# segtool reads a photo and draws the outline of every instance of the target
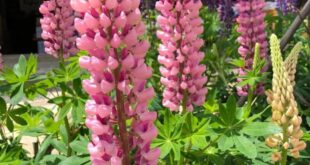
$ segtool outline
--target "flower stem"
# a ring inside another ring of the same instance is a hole
[[[246,108],[244,115],[244,118],[248,118],[251,112],[252,108],[251,109],[253,100],[254,97],[254,94],[255,86],[250,86],[248,97]]]
[[[71,135],[70,126],[67,116],[65,116],[64,119],[66,131],[68,135],[67,151],[67,155],[68,157],[71,156],[72,152],[72,150],[70,146],[70,144],[72,140]]]
[[[281,165],[286,165],[287,163],[287,148],[286,150],[283,146],[282,148],[281,159]],[[283,144],[287,142],[288,140],[288,136],[287,125],[284,125],[283,128]]]
[[[67,155],[69,158],[72,154],[72,150],[70,146],[71,140],[72,142],[71,131],[70,124],[67,116],[65,116],[63,120],[64,120],[65,127],[67,134],[68,138],[67,143]],[[59,60],[60,66],[63,65],[64,67],[65,63],[63,55],[63,50],[61,47],[59,55]],[[61,107],[65,106],[66,103],[65,102],[66,93],[62,87],[61,89],[62,99],[62,103]]]
[[[129,142],[128,135],[126,127],[126,120],[124,104],[124,96],[122,92],[117,87],[119,82],[120,76],[121,66],[119,66],[114,72],[115,81],[116,93],[116,100],[118,117],[118,121],[120,140],[121,146],[123,151],[123,155],[122,164],[125,165],[130,165],[130,156],[129,152],[130,152],[129,146]],[[116,50],[115,51],[116,53]]]

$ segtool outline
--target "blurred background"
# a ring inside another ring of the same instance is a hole
[[[0,44],[2,48],[1,52],[4,54],[24,54],[35,53],[44,54],[43,42],[41,41],[40,36],[41,31],[40,28],[39,20],[41,16],[38,11],[39,6],[43,0],[0,0]],[[147,17],[147,10],[153,10],[155,5],[156,0],[141,0],[141,8],[144,13],[144,16]],[[205,5],[209,2],[210,3],[217,3],[222,0],[202,0]],[[298,0],[299,6],[300,6],[308,0]]]

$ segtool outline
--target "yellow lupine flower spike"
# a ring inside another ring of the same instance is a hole
[[[278,152],[273,153],[272,158],[275,161],[281,161],[281,164],[285,164],[287,159],[287,151],[289,150],[291,155],[296,158],[300,157],[299,156],[299,151],[305,149],[306,145],[307,144],[299,139],[303,136],[303,131],[299,128],[302,121],[301,117],[298,115],[298,111],[297,104],[294,97],[294,92],[293,88],[295,84],[295,75],[298,56],[302,46],[301,43],[296,44],[292,51],[284,63],[280,49],[280,44],[278,38],[273,34],[270,39],[271,57],[273,73],[272,86],[272,90],[267,90],[266,94],[268,103],[271,104],[272,110],[272,120],[282,128],[282,133],[270,136],[266,139],[266,143],[269,147],[278,149]]]

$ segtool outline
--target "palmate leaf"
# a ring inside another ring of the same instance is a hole
[[[17,75],[16,76],[12,69],[8,68],[4,68],[6,69],[2,72],[1,73],[1,77],[2,75],[4,79],[9,83],[15,83],[19,82],[19,79]]]
[[[163,122],[158,121],[157,120],[156,125],[158,129],[158,137],[153,141],[152,146],[153,147],[160,147],[161,153],[161,158],[165,158],[172,150],[174,160],[179,160],[180,158],[181,152],[180,147],[182,146],[179,141],[181,136],[183,124],[185,123],[185,119],[186,115],[173,115],[169,110],[165,110],[164,114],[164,118]]]
[[[90,157],[88,156],[80,157],[76,156],[73,156],[69,157],[60,162],[58,165],[84,165],[90,162]]]
[[[16,86],[11,95],[11,99],[10,101],[12,105],[17,105],[23,98],[25,96],[24,91],[24,84],[22,83],[20,84],[16,84]]]
[[[282,132],[282,128],[281,128],[273,123],[267,122],[252,122],[250,123],[244,127],[243,128],[241,131],[242,132],[245,134],[252,136],[265,136],[274,134]]]
[[[9,131],[12,132],[14,131],[14,125],[12,120],[8,115],[6,118],[6,125]]]
[[[35,74],[37,71],[37,60],[38,62],[37,56],[36,56],[32,54],[31,54],[28,59],[27,64],[26,74],[29,78],[31,76],[29,75]]]
[[[247,138],[243,136],[233,136],[233,139],[236,149],[244,155],[249,158],[254,159],[257,155],[257,150],[255,145]]]
[[[34,160],[35,165],[36,164],[39,164],[39,162],[44,156],[48,148],[51,144],[53,139],[52,138],[53,135],[50,135],[41,143],[40,148]]]
[[[186,121],[187,124],[184,125],[183,132],[184,132],[182,137],[184,142],[185,142],[185,146],[190,146],[197,149],[201,149],[205,148],[208,144],[206,139],[208,135],[209,136],[215,135],[214,134],[214,133],[210,126],[210,120],[206,119],[202,119],[200,122],[192,113],[188,113],[187,119]]]
[[[236,117],[236,100],[234,96],[230,96],[226,104],[227,105],[219,104],[219,107],[220,117],[223,123],[227,126],[231,125],[237,122]]]
[[[60,109],[59,116],[59,120],[64,119],[67,115],[72,109],[73,105],[72,102],[69,102],[65,103],[65,105]]]
[[[225,151],[232,147],[233,147],[234,143],[233,136],[229,136],[223,135],[219,138],[218,143],[218,148],[223,151]]]
[[[66,144],[56,139],[52,139],[51,145],[61,153],[66,153],[67,151],[67,149]]]
[[[70,148],[71,146],[72,150],[79,154],[87,154],[89,153],[87,149],[87,146],[89,142],[88,139],[82,138],[78,139],[80,140],[76,140],[70,143]]]
[[[234,59],[229,63],[237,67],[241,68],[245,66],[245,63],[243,59]]]
[[[24,55],[21,55],[17,64],[14,65],[13,69],[14,73],[18,76],[20,80],[26,79],[26,73],[27,65],[27,61]]]
[[[13,119],[14,122],[20,125],[27,125],[27,124],[26,120],[19,116],[13,115],[13,114],[9,116]]]

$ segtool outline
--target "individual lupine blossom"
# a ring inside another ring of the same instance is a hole
[[[207,81],[207,77],[202,76],[206,69],[205,65],[201,65],[200,62],[204,57],[204,53],[199,50],[204,43],[204,41],[197,36],[203,33],[202,21],[199,15],[199,9],[201,8],[202,4],[200,0],[161,0],[156,3],[156,9],[162,14],[157,17],[157,23],[161,29],[157,31],[157,37],[163,42],[159,45],[158,52],[159,50],[158,62],[163,65],[159,68],[162,75],[160,82],[165,86],[163,94],[163,105],[173,111],[192,111],[194,105],[199,106],[204,103],[208,88],[204,87]]]
[[[120,1],[114,0],[71,0],[71,5],[77,12],[81,13],[81,17],[74,20],[76,28],[81,35],[77,40],[77,45],[79,49],[87,51],[90,56],[82,56],[79,61],[81,67],[87,69],[91,75],[90,79],[83,81],[83,87],[92,98],[86,102],[86,115],[87,113],[86,126],[92,131],[92,140],[88,146],[92,163],[95,165],[102,165],[106,164],[115,165],[129,165],[131,161],[130,154],[135,153],[134,157],[136,165],[151,164],[156,164],[160,153],[159,148],[151,148],[150,143],[157,135],[157,129],[153,123],[157,117],[156,112],[149,112],[147,108],[148,102],[154,95],[154,91],[152,87],[146,87],[147,81],[152,75],[152,70],[145,63],[144,58],[149,47],[149,42],[139,39],[145,33],[145,26],[141,20],[141,14],[139,8],[140,0],[124,0]],[[131,127],[127,129],[126,124],[126,120],[131,120]]]
[[[266,144],[270,147],[279,149],[277,152],[273,153],[272,158],[273,161],[280,161],[281,159],[285,159],[280,152],[286,153],[286,150],[289,150],[291,155],[296,158],[300,157],[299,156],[299,151],[306,149],[306,142],[299,140],[303,136],[303,132],[300,127],[302,122],[302,118],[298,115],[298,111],[297,104],[294,97],[294,80],[293,80],[295,72],[298,56],[302,46],[299,42],[294,48],[292,52],[286,60],[284,63],[281,54],[279,41],[275,35],[272,35],[270,40],[271,48],[271,58],[273,70],[272,90],[266,91],[268,103],[272,106],[272,121],[277,124],[282,128],[282,133],[277,134],[271,136],[266,139]]]
[[[45,52],[56,57],[63,56],[60,58],[66,58],[76,53],[77,49],[75,45],[76,36],[76,32],[73,25],[74,21],[74,12],[70,5],[70,0],[47,0],[42,3],[39,9],[40,13],[44,16],[40,20],[41,25],[42,29],[42,33],[41,36],[44,40]]]
[[[277,0],[277,5],[280,10],[285,14],[287,14],[289,12],[296,12],[297,10],[297,0]]]
[[[220,17],[220,21],[221,21],[223,26],[221,28],[220,32],[222,36],[226,36],[230,34],[233,24],[235,20],[235,13],[233,9],[233,0],[218,0],[218,12]]]
[[[244,67],[238,69],[239,76],[246,76],[246,70],[250,70],[254,68],[252,68],[254,53],[255,45],[257,42],[260,46],[260,58],[266,58],[267,54],[267,46],[268,46],[265,29],[266,26],[264,20],[265,14],[263,10],[265,4],[265,0],[239,0],[236,5],[237,10],[239,14],[237,18],[237,22],[239,25],[237,31],[240,35],[237,40],[240,45],[238,51],[245,63]],[[248,85],[243,87],[237,87],[237,91],[239,96],[246,96],[248,93]],[[259,88],[256,93],[261,93],[263,90],[263,86],[259,84]],[[241,81],[240,77],[237,81]],[[265,67],[262,71],[266,70]]]

